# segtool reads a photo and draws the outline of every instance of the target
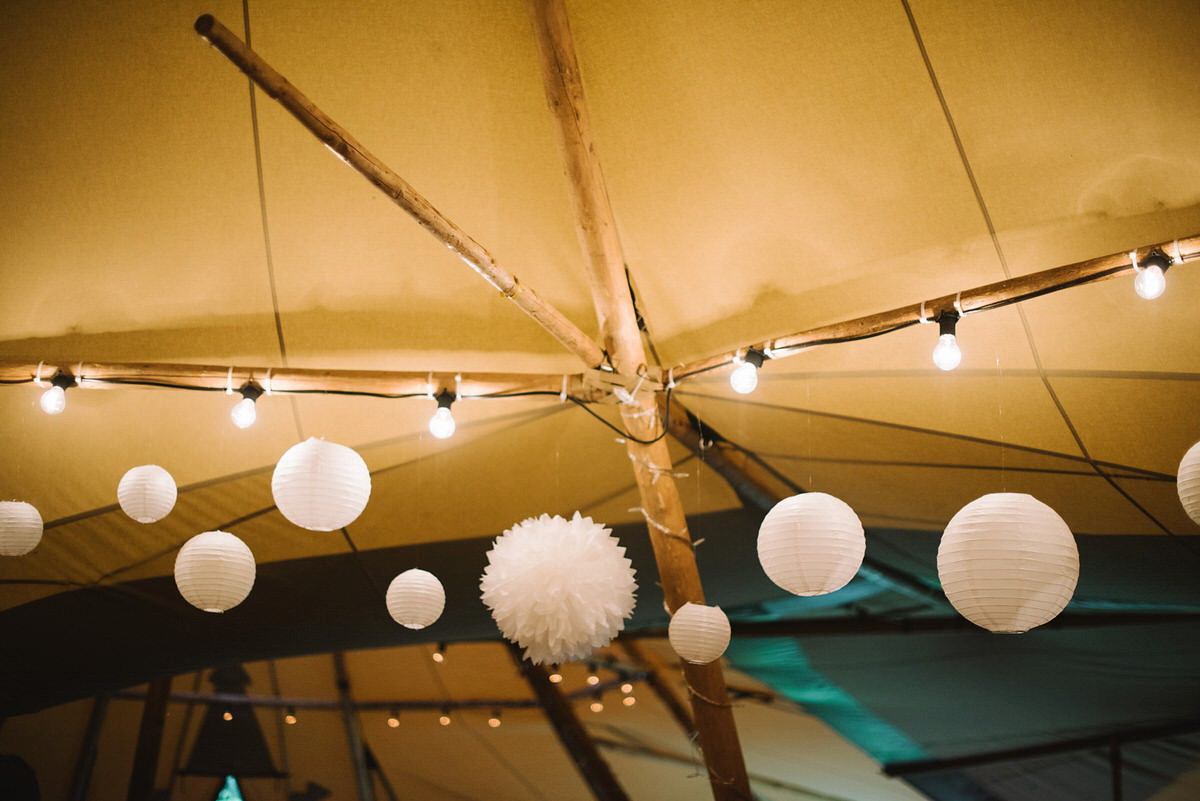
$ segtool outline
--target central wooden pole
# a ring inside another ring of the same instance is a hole
[[[540,53],[546,98],[558,124],[581,248],[584,252],[596,314],[601,326],[602,344],[618,374],[633,376],[646,372],[646,355],[637,322],[613,217],[591,137],[591,125],[563,0],[531,0],[533,23]],[[705,603],[691,542],[655,400],[648,392],[621,407],[624,424],[629,435],[626,440],[668,608],[672,613],[685,602]],[[685,665],[696,726],[716,801],[748,801],[752,796],[720,664],[715,662],[708,665]]]

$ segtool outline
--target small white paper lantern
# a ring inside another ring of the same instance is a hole
[[[276,505],[285,518],[303,528],[316,531],[332,531],[345,527],[354,521],[364,509],[370,496],[371,482],[369,471],[361,456],[349,447],[313,438],[293,446],[279,459],[272,477],[272,492]]]
[[[1180,463],[1177,476],[1177,491],[1182,505],[1189,517],[1200,526],[1200,442],[1196,442],[1186,453]]]
[[[1068,604],[1077,583],[1079,570],[1078,550],[1069,527],[1053,509],[1025,493],[992,493],[972,501],[955,514],[944,531],[937,554],[938,573],[944,592],[958,612],[975,624],[997,633],[1023,633],[1052,619]]]
[[[812,596],[826,594],[841,588],[853,578],[861,565],[865,552],[865,535],[861,523],[851,507],[839,499],[822,492],[809,492],[792,496],[781,501],[770,510],[761,523],[757,543],[759,561],[768,577],[781,588],[800,596]]]
[[[695,664],[707,664],[719,658],[725,651],[730,641],[731,630],[727,615],[717,606],[707,606],[688,602],[682,605],[672,617],[668,629],[669,642],[677,654],[687,662]]]
[[[235,607],[249,595],[255,579],[256,567],[253,554],[245,543],[233,534],[219,530],[203,532],[189,539],[178,553],[174,569],[175,582],[182,596],[192,605],[207,612],[219,613]]]
[[[392,580],[386,594],[386,606],[392,618],[402,625],[410,629],[421,629],[435,622],[443,612],[445,603],[445,594],[443,586],[438,578],[425,570],[413,568],[400,573]]]
[[[177,498],[177,486],[169,472],[160,466],[151,464],[132,468],[124,474],[118,485],[117,494],[119,503],[123,511],[131,518],[142,524],[153,523],[163,518],[172,510]]]
[[[39,544],[43,533],[43,521],[38,511],[31,504],[21,501],[0,501],[0,555],[9,556],[19,556],[27,554]]]

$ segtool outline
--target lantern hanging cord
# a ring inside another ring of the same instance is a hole
[[[699,699],[710,706],[718,708],[734,708],[731,702],[719,702],[708,697],[694,688],[690,681],[686,683],[688,691],[691,696]]]

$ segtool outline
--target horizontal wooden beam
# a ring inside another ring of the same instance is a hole
[[[953,757],[926,759],[887,763],[882,766],[885,775],[897,777],[936,773],[984,765],[1024,760],[1065,753],[1104,749],[1116,745],[1175,737],[1200,731],[1200,720],[1187,720],[1176,723],[1160,726],[1119,730],[1108,733],[1037,744],[1030,746],[961,755]]]
[[[332,152],[379,189],[430,233],[475,270],[497,290],[531,317],[589,367],[597,367],[606,361],[603,350],[563,314],[498,264],[486,249],[440,212],[408,183],[364,147],[285,78],[212,16],[205,14],[195,21],[196,32],[223,54],[256,85],[280,104]]]
[[[1134,272],[1129,250],[980,286],[874,314],[828,324],[772,339],[749,344],[734,350],[675,366],[667,373],[677,382],[733,363],[738,356],[750,348],[769,353],[772,359],[790,356],[813,347],[871,337],[924,321],[932,323],[942,312],[957,311],[963,314],[976,313],[1089,283]],[[1144,246],[1135,250],[1139,263],[1154,250],[1185,262],[1200,258],[1200,234],[1188,237]]]
[[[562,394],[584,401],[595,401],[608,396],[612,390],[595,376],[602,371],[568,375],[496,373],[460,373],[411,371],[379,371],[180,364],[176,363],[104,363],[98,362],[58,363],[0,362],[0,383],[42,382],[47,384],[58,371],[74,376],[84,388],[150,387],[217,391],[231,388],[235,391],[250,380],[278,394],[342,394],[387,397],[415,397],[434,394],[442,390],[457,391],[461,397],[500,397],[533,393]]]

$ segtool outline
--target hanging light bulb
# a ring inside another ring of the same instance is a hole
[[[589,707],[593,713],[599,713],[605,708],[600,694],[597,694],[594,698]]]
[[[386,722],[389,728],[398,728],[400,724],[399,717],[399,709],[393,708]]]
[[[435,438],[445,439],[453,435],[456,425],[451,412],[451,405],[457,397],[448,390],[444,390],[434,397],[439,406],[429,422],[429,431]]]
[[[631,695],[626,695],[622,700],[623,705],[630,707],[637,703],[635,696]]]
[[[439,720],[439,724],[444,727],[450,725],[452,721],[449,708],[448,706],[443,708]]]
[[[231,419],[238,428],[245,429],[254,423],[256,419],[256,401],[263,393],[263,389],[250,380],[237,391],[243,396],[241,400],[236,403],[231,412]]]
[[[443,642],[438,642],[435,650],[432,654],[431,657],[434,662],[440,664],[444,662],[445,656],[446,644]]]
[[[1166,286],[1165,277],[1165,271],[1171,264],[1170,259],[1160,252],[1156,250],[1148,254],[1139,267],[1135,254],[1131,254],[1136,272],[1134,287],[1137,294],[1144,299],[1151,300],[1156,298],[1163,294]]]
[[[933,361],[937,367],[945,371],[953,370],[959,365],[962,355],[956,340],[955,330],[959,315],[956,311],[942,311],[937,318],[940,334],[932,355]]]
[[[633,683],[628,682],[624,682],[620,687],[621,692],[626,695],[632,694],[634,689]]]
[[[288,706],[284,718],[284,722],[289,725],[295,725],[297,721],[296,711],[294,706]]]
[[[492,713],[487,722],[489,727],[497,728],[501,725],[500,710],[495,708]]]
[[[232,711],[228,707],[223,711],[222,717],[224,721],[228,722],[232,721],[234,716]]]
[[[55,374],[51,380],[52,386],[43,393],[40,399],[40,405],[45,414],[54,415],[61,413],[65,408],[65,389],[75,385],[75,379],[71,376],[60,371]]]
[[[554,684],[558,684],[563,681],[563,677],[557,665],[555,665],[553,670],[548,676],[549,681]]]
[[[600,679],[597,673],[595,664],[589,663],[588,670],[589,668],[589,673],[586,679],[587,684],[591,686],[597,685],[600,681]]]
[[[735,392],[742,394],[748,394],[754,391],[758,383],[758,369],[762,366],[765,356],[763,351],[750,348],[741,362],[730,375],[730,383]]]

